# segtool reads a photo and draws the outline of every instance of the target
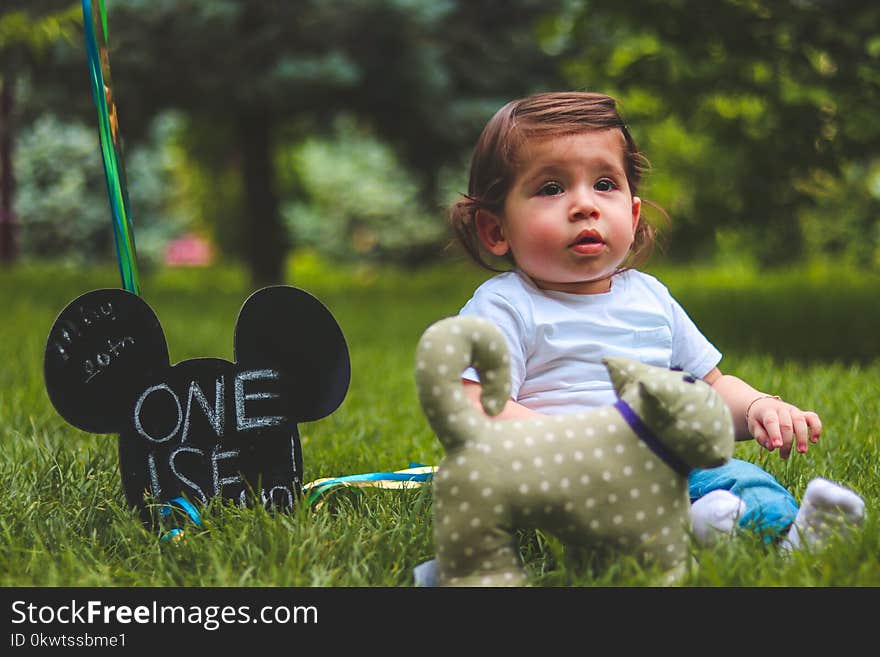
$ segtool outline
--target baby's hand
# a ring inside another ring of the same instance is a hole
[[[816,443],[821,435],[822,424],[818,414],[812,411],[803,411],[795,406],[776,398],[768,396],[759,398],[751,404],[747,413],[748,429],[757,442],[769,450],[779,448],[780,458],[787,459],[790,455],[793,445],[796,444],[797,451],[803,453],[807,452],[809,442]]]

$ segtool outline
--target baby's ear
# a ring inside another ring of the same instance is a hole
[[[49,332],[44,361],[44,375],[49,399],[62,417],[74,426],[91,433],[109,433],[121,431],[127,415],[130,411],[134,393],[139,391],[142,381],[158,369],[169,368],[169,356],[163,330],[154,312],[140,297],[121,289],[99,289],[84,294],[72,301],[59,315]]]
[[[234,345],[236,364],[250,368],[273,369],[280,371],[286,398],[289,402],[292,415],[297,422],[312,421],[329,415],[343,402],[350,383],[350,362],[348,348],[341,329],[331,313],[318,299],[303,290],[289,286],[270,286],[257,291],[246,300],[240,312],[235,331]]]

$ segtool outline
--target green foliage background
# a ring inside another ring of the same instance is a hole
[[[280,274],[284,254],[302,245],[345,258],[423,262],[440,257],[445,240],[444,209],[465,187],[468,154],[483,124],[506,100],[535,91],[570,87],[603,91],[618,98],[631,130],[653,165],[642,192],[671,215],[663,257],[677,261],[736,259],[766,269],[809,259],[875,269],[878,264],[880,197],[880,7],[867,0],[722,0],[718,2],[642,0],[463,1],[393,0],[271,3],[243,0],[210,3],[107,1],[114,81],[129,164],[129,183],[150,190],[132,204],[138,234],[148,255],[158,254],[162,231],[146,236],[159,217],[166,238],[193,229],[212,239],[226,258],[246,263],[255,282]],[[25,254],[71,253],[89,248],[71,234],[90,233],[104,204],[95,185],[60,180],[41,205],[28,196],[36,145],[29,137],[43,121],[56,120],[59,140],[85,139],[70,132],[94,124],[75,3],[61,0],[12,1],[0,16],[3,84],[14,86],[12,163],[18,183],[14,209],[27,236],[21,240]],[[59,147],[52,160],[60,171],[87,166],[81,155]],[[83,217],[83,227],[64,226],[64,215],[47,204],[51,196]],[[96,235],[86,257],[110,257]],[[136,166],[137,151],[162,162]],[[158,118],[173,109],[174,121]]]

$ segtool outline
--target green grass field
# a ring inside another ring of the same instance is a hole
[[[4,307],[0,337],[0,586],[412,586],[412,567],[432,556],[430,486],[403,491],[364,489],[330,493],[320,508],[301,504],[292,515],[215,504],[204,510],[204,527],[187,531],[184,542],[161,542],[125,505],[118,473],[115,435],[86,435],[64,423],[47,400],[41,369],[47,332],[58,312],[77,295],[93,289],[120,285],[115,268],[79,271],[42,265],[0,271],[0,294]],[[820,551],[802,551],[788,558],[748,533],[715,549],[693,549],[696,564],[682,583],[688,586],[880,586],[880,531],[876,511],[880,497],[880,406],[880,276],[810,269],[766,275],[717,269],[669,268],[656,271],[723,354],[722,369],[821,414],[826,429],[819,445],[786,461],[751,444],[737,443],[736,456],[762,465],[800,497],[810,478],[820,475],[856,488],[866,499],[869,514],[863,531],[847,539],[837,538]],[[300,425],[306,480],[407,467],[412,462],[435,465],[443,455],[418,407],[413,376],[415,345],[422,331],[434,320],[455,313],[486,274],[467,264],[450,264],[417,271],[362,267],[336,268],[304,255],[292,262],[289,282],[314,293],[332,310],[347,337],[352,361],[352,384],[343,405],[327,419]],[[158,272],[143,276],[142,295],[161,318],[173,362],[200,355],[232,359],[233,327],[239,308],[251,290],[240,270],[214,269]],[[535,586],[640,586],[653,584],[657,574],[625,557],[606,555],[576,560],[550,535],[523,531],[520,546]]]

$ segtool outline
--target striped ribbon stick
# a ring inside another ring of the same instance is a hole
[[[135,294],[139,294],[139,285],[135,244],[121,148],[117,113],[113,92],[107,47],[107,23],[104,0],[82,0],[84,23],[84,34],[94,103],[97,111],[101,151],[112,217],[117,257],[124,289]]]

